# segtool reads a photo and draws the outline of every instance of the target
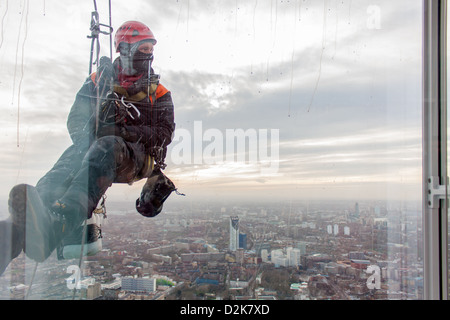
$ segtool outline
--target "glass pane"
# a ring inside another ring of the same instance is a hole
[[[160,81],[171,93],[175,111],[176,129],[165,158],[165,173],[186,196],[171,193],[158,217],[151,219],[138,214],[135,204],[147,179],[128,184],[117,180],[106,192],[106,218],[102,224],[102,250],[92,256],[79,258],[72,252],[70,259],[60,260],[56,249],[47,260],[39,264],[22,252],[0,278],[0,298],[67,299],[237,299],[422,299],[423,282],[421,224],[421,168],[422,0],[383,1],[311,0],[277,1],[149,1],[114,2],[112,19],[115,34],[124,21],[137,20],[149,25],[158,43],[154,44],[153,74],[161,75]],[[90,21],[93,3],[49,0],[0,2],[0,13],[3,17],[0,57],[3,78],[0,89],[3,100],[0,133],[2,151],[2,219],[9,217],[8,195],[12,187],[20,183],[35,184],[50,171],[73,142],[65,125],[78,91],[89,76],[91,41]],[[123,93],[111,100],[125,106],[122,116],[130,121],[146,116],[139,101],[121,100]],[[122,66],[129,62],[125,53],[135,52],[133,34],[119,55],[113,47],[113,59]],[[79,194],[84,194],[103,162],[93,162]],[[140,66],[119,69],[132,88]],[[110,56],[110,36],[100,33],[100,56]],[[108,5],[98,2],[99,21],[108,25]],[[69,163],[82,166],[82,161],[71,156]],[[97,99],[96,91],[88,98]],[[77,176],[82,169],[69,173]]]

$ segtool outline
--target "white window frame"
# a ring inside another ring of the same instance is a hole
[[[423,69],[423,231],[424,253],[424,300],[448,300],[448,295],[448,212],[447,134],[447,0],[424,0]]]

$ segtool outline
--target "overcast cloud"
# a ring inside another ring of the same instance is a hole
[[[225,134],[227,129],[279,130],[278,171],[267,175],[261,174],[262,163],[173,164],[172,151],[181,141],[174,141],[169,150],[167,173],[190,199],[233,197],[281,200],[313,199],[327,197],[343,199],[380,199],[421,200],[421,1],[307,0],[286,1],[266,0],[230,1],[208,0],[112,1],[114,29],[127,20],[139,20],[148,24],[157,37],[154,67],[161,75],[163,84],[172,91],[176,109],[177,128],[186,130],[194,136],[194,123],[201,121],[203,130],[216,129]],[[87,38],[93,1],[58,0],[23,1],[0,2],[0,15],[4,17],[0,50],[1,96],[0,141],[3,149],[0,166],[3,182],[0,189],[0,198],[4,204],[10,188],[17,183],[35,183],[54,163],[71,142],[65,126],[67,116],[76,94],[88,74],[90,42]],[[132,186],[114,186],[107,194],[115,200],[134,201],[143,183]],[[107,1],[97,0],[102,23],[108,23]],[[109,55],[109,37],[102,35],[102,55]],[[204,141],[203,149],[211,142]]]

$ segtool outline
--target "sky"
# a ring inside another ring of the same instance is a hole
[[[395,1],[373,0],[151,0],[112,0],[112,26],[115,30],[128,19],[145,22],[156,36],[154,70],[161,75],[161,83],[172,92],[177,130],[168,151],[166,173],[187,197],[172,196],[169,200],[191,202],[201,200],[301,201],[310,199],[379,200],[421,201],[421,78],[422,0],[400,0]],[[0,120],[0,172],[3,178],[0,188],[0,214],[5,213],[9,190],[17,183],[36,184],[71,143],[66,127],[66,120],[76,94],[89,74],[91,12],[95,9],[93,0],[0,0],[1,35],[0,50],[0,91],[2,116]],[[134,203],[143,185],[143,180],[133,185],[114,185],[106,192],[109,199]],[[101,23],[109,24],[108,0],[96,0]],[[109,55],[109,36],[101,34],[101,55]]]

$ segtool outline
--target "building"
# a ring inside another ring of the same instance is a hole
[[[86,290],[86,299],[89,300],[93,300],[102,296],[101,284],[99,283],[95,283],[93,284],[88,286]]]
[[[236,250],[236,261],[241,264],[245,263],[244,262],[244,250],[241,248],[240,248]]]
[[[239,248],[243,249],[247,249],[247,234],[239,233]]]
[[[225,253],[223,252],[211,252],[209,253],[194,253],[182,254],[180,255],[182,263],[190,263],[195,261],[200,262],[205,262],[220,261],[225,260]]]
[[[239,218],[237,217],[230,217],[230,240],[229,247],[230,251],[234,252],[235,251],[239,248]]]
[[[155,292],[156,290],[156,279],[145,278],[141,278],[125,277],[126,278],[122,278],[122,290],[126,291],[137,292]]]
[[[289,247],[291,248],[287,248],[287,254],[288,262],[289,266],[296,267],[299,265],[300,265],[300,261],[301,253],[300,249]]]
[[[367,260],[364,252],[349,252],[348,257],[351,260]]]
[[[283,266],[281,267],[287,267],[289,266],[289,262],[288,258],[284,255],[283,250],[279,249],[277,249],[271,251],[271,260],[273,264],[277,267]]]
[[[172,258],[169,256],[158,254],[153,254],[152,253],[151,258],[157,261],[169,264],[172,264]]]
[[[370,261],[368,260],[362,260],[352,259],[351,262],[351,266],[356,269],[368,269],[366,268],[370,265]]]
[[[269,253],[267,249],[263,249],[262,251],[261,249],[261,254],[262,262],[269,262]]]

